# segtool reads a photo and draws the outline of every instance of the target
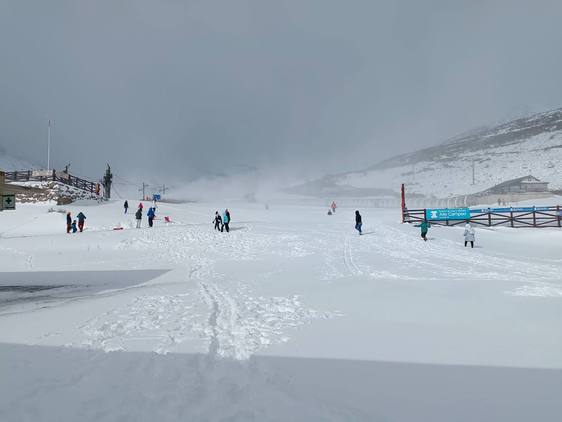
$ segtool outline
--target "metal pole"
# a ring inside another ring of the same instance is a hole
[[[51,140],[51,121],[49,118],[48,125],[48,139],[47,158],[47,170],[50,170],[50,158]]]

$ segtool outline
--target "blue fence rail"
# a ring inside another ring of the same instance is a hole
[[[469,208],[413,209],[403,208],[402,213],[403,221],[410,223],[418,223],[425,220],[437,225],[454,226],[464,224],[468,221],[472,224],[486,226],[533,227],[537,228],[544,227],[562,227],[562,209],[559,204],[558,206],[554,206],[499,208]]]

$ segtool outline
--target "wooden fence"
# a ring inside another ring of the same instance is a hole
[[[473,224],[484,226],[532,227],[536,228],[547,227],[562,227],[562,208],[559,206],[533,207],[493,208],[486,208],[470,209],[470,219],[450,220],[446,220],[428,219],[427,209],[411,209],[403,208],[402,213],[403,221],[409,223],[419,223],[425,220],[435,225],[455,226],[464,224],[468,221]]]
[[[36,171],[29,170],[25,171],[21,171],[5,172],[5,182],[42,182],[55,181],[92,193],[100,194],[100,189],[99,184],[80,178],[64,172],[59,172],[55,170],[49,171]]]

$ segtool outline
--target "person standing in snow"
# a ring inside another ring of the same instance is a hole
[[[220,231],[221,231],[222,219],[218,211],[216,211],[214,221],[214,229]]]
[[[431,226],[429,222],[427,220],[423,220],[419,225],[416,225],[416,227],[420,227],[421,231],[421,236],[424,241],[427,241],[427,236],[428,230]]]
[[[362,233],[362,218],[358,210],[356,210],[355,213],[355,219],[356,225],[355,223],[355,228],[359,233],[360,236]]]
[[[141,211],[142,213],[144,206],[142,202],[140,202],[138,206],[138,209],[142,210]]]
[[[471,248],[474,248],[475,236],[475,231],[474,229],[468,221],[465,226],[464,233],[464,246],[466,247],[469,242],[471,243]]]
[[[72,222],[71,213],[69,212],[67,212],[66,217],[66,226],[67,234],[69,234],[71,230],[72,226]]]
[[[76,233],[77,231],[76,220],[72,221],[71,227],[72,229],[72,233]]]
[[[149,227],[153,227],[153,221],[155,217],[155,211],[153,207],[150,207],[147,213]]]
[[[136,227],[137,229],[141,228],[142,213],[142,209],[139,207],[136,212],[135,214],[136,222]]]
[[[129,205],[127,200],[125,200],[124,205],[124,213],[127,214],[128,212]]]
[[[78,223],[78,227],[81,233],[82,232],[83,232],[86,216],[81,212],[77,215]]]
[[[333,201],[331,205],[331,209],[333,214],[335,214],[337,206],[336,205],[335,201]]]
[[[222,220],[221,232],[223,232],[225,228],[226,230],[227,234],[229,231],[230,217],[230,213],[228,209],[226,209],[223,215]]]

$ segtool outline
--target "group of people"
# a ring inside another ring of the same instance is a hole
[[[138,206],[135,214],[136,224],[136,229],[141,228],[142,219],[144,207],[144,205],[141,201]],[[148,223],[149,227],[153,227],[155,216],[156,218],[156,205],[148,209],[147,213]],[[127,214],[129,206],[127,199],[124,203],[125,214]]]
[[[470,242],[472,248],[474,248],[475,238],[475,230],[468,220],[465,225],[463,234],[464,240],[464,245],[466,248]],[[431,226],[430,221],[425,220],[415,227],[420,227],[421,231],[421,236],[424,241],[428,241],[427,237],[428,231]]]
[[[228,233],[230,229],[229,225],[231,221],[231,218],[230,211],[226,208],[222,216],[220,214],[217,210],[213,221],[214,223],[214,229],[223,232],[225,229],[227,233]]]
[[[465,225],[463,236],[464,238],[464,245],[466,248],[470,242],[472,248],[474,248],[475,238],[475,230],[468,220]],[[425,241],[429,240],[427,238],[428,231],[431,226],[430,221],[424,220],[419,224],[415,227],[420,227],[421,231],[421,238]],[[359,233],[359,235],[362,235],[362,216],[357,209],[355,212],[355,228]]]
[[[85,223],[86,217],[83,212],[79,212],[79,213],[73,221],[70,211],[66,213],[66,230],[67,234],[71,233],[75,233],[78,231],[83,232]]]

